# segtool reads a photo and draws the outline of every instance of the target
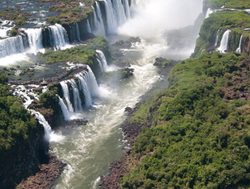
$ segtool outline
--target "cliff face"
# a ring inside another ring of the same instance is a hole
[[[243,53],[247,53],[249,56],[250,52],[250,37],[244,37],[243,40],[242,51]]]
[[[0,150],[0,188],[5,189],[9,189],[13,188],[20,182],[25,178],[33,174],[38,170],[38,166],[42,163],[48,162],[48,143],[44,139],[44,130],[41,125],[37,123],[37,125],[33,128],[29,128],[27,138],[25,139],[21,137],[17,138],[14,145],[8,150]]]

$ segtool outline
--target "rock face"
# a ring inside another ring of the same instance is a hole
[[[245,53],[250,54],[250,37],[246,37],[244,38],[243,39],[243,47],[242,52]]]
[[[39,167],[39,171],[34,175],[23,181],[15,188],[20,189],[47,189],[52,188],[55,183],[55,181],[60,175],[64,168],[65,164],[60,161],[58,161],[55,157],[51,157],[48,163],[40,165]]]
[[[39,124],[34,128],[30,129],[28,133],[28,137],[26,139],[20,138],[16,140],[14,145],[8,150],[0,150],[0,189],[9,189],[14,188],[16,184],[20,182],[25,178],[33,174],[39,170],[39,165],[48,161],[48,143],[44,139],[44,131],[43,127]]]

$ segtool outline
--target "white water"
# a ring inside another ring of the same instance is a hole
[[[59,24],[56,24],[48,27],[50,28],[52,35],[53,41],[53,45],[54,49],[61,49],[66,46],[69,45],[69,41],[66,30]]]
[[[89,87],[85,79],[85,74],[81,73],[79,74],[77,74],[76,77],[77,78],[79,79],[80,83],[81,84],[80,89],[84,95],[85,99],[84,97],[85,103],[85,107],[88,108],[92,105],[92,99]]]
[[[75,75],[74,79],[62,81],[60,83],[63,93],[63,98],[59,97],[59,104],[63,113],[64,117],[64,119],[68,121],[71,120],[78,119],[82,119],[82,117],[79,117],[79,113],[83,112],[83,109],[91,107],[93,104],[93,99],[101,96],[99,95],[100,90],[95,77],[90,67],[86,66],[87,70],[83,71],[82,72]],[[73,95],[73,100],[70,99],[70,94],[69,85],[72,89]],[[84,97],[84,101],[85,107],[82,107],[82,100],[80,96],[81,93]],[[79,82],[79,86],[76,82],[77,79]]]
[[[164,36],[164,30],[159,31],[158,26],[167,29],[168,25],[172,28],[177,29],[181,27],[182,22],[185,26],[192,25],[194,21],[201,12],[202,1],[190,0],[180,2],[164,0],[149,0],[146,2],[142,0],[137,2],[139,6],[134,11],[134,17],[118,30],[121,34],[135,37],[140,36],[143,42],[132,44],[131,48],[125,49],[119,49],[123,56],[122,58],[128,62],[134,70],[134,77],[122,82],[114,76],[102,79],[98,90],[100,96],[105,96],[105,98],[98,98],[91,99],[91,95],[89,92],[89,104],[93,103],[93,108],[81,115],[88,120],[88,124],[68,129],[62,129],[65,134],[65,140],[59,144],[53,144],[53,152],[61,159],[68,163],[68,165],[58,182],[56,189],[87,189],[96,188],[101,175],[105,174],[110,163],[115,160],[119,159],[123,145],[122,140],[122,133],[120,129],[120,125],[126,117],[124,111],[125,107],[134,107],[142,95],[146,93],[160,77],[156,69],[153,65],[155,58],[164,54],[169,50],[167,46],[167,40]],[[114,11],[107,12],[109,33],[117,30],[116,20]],[[84,80],[82,87],[91,91]],[[106,6],[111,6],[108,0],[104,0]],[[183,51],[179,51],[178,56],[182,56]],[[147,7],[148,2],[154,9]],[[177,24],[170,23],[170,19]],[[169,9],[172,14],[168,13]]]
[[[241,49],[242,45],[243,35],[241,35],[238,48],[236,49],[236,53],[240,53],[239,54],[243,51]]]
[[[94,14],[93,12],[94,18],[94,26],[93,33],[98,36],[106,36],[105,26],[104,23],[100,7],[98,2],[96,0],[95,5],[96,5],[95,7],[97,8],[93,8],[94,10]]]
[[[63,96],[66,103],[67,108],[69,112],[74,112],[73,106],[70,100],[69,90],[68,85],[68,81],[61,81],[60,84],[63,91]]]
[[[68,109],[68,108],[61,97],[59,96],[58,95],[59,100],[59,104],[61,108],[64,118],[65,121],[69,121],[71,116],[71,114]]]
[[[79,24],[77,23],[75,23],[76,31],[77,39],[79,43],[81,40],[80,33]]]
[[[39,112],[29,108],[29,107],[33,101],[33,99],[39,100],[37,95],[35,93],[34,94],[32,89],[26,89],[26,87],[22,85],[18,85],[20,86],[15,86],[14,85],[15,89],[13,94],[21,98],[24,102],[24,106],[31,114],[35,116],[39,123],[44,127],[45,135],[45,139],[50,142],[58,142],[62,141],[64,137],[61,135],[57,134],[53,131],[52,131],[51,127],[42,114]]]
[[[97,55],[97,59],[99,62],[100,67],[103,72],[109,71],[108,70],[108,66],[106,58],[104,54],[101,50],[96,50]]]
[[[35,29],[26,29],[25,32],[28,36],[29,50],[29,52],[36,54],[37,52],[42,51],[43,47],[42,40],[42,28],[39,28]]]
[[[205,19],[209,17],[213,12],[214,14],[214,11],[210,8],[208,8],[205,16]]]
[[[24,43],[23,36],[19,35],[15,37],[12,37],[1,40],[0,41],[0,58],[10,55],[18,53],[21,53],[25,51],[25,47]]]
[[[228,49],[228,43],[231,30],[226,30],[223,35],[221,40],[220,45],[217,49],[220,53],[226,53],[226,52]]]
[[[73,93],[74,105],[74,112],[81,112],[83,111],[82,104],[79,91],[78,88],[78,87],[74,79],[72,79],[69,81],[73,89]]]

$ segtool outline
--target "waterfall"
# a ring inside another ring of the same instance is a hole
[[[82,73],[78,74],[76,76],[78,79],[81,85],[80,84],[80,88],[83,94],[84,94],[85,102],[85,107],[88,108],[92,105],[92,96],[91,98],[90,88],[87,83],[85,79],[85,75]]]
[[[69,41],[67,33],[65,29],[59,24],[54,24],[56,25],[49,26],[49,28],[51,32],[53,41],[53,45],[54,49],[60,49],[65,46],[68,45]]]
[[[102,16],[101,10],[98,2],[97,1],[95,2],[96,8],[93,7],[94,23],[94,28],[93,32],[95,35],[104,36],[106,35],[104,22]]]
[[[50,141],[50,137],[51,139],[50,135],[52,132],[52,130],[50,126],[42,114],[34,110],[31,109],[29,110],[31,114],[35,116],[40,124],[44,127],[45,135],[45,139],[48,141]]]
[[[238,48],[236,49],[236,53],[240,53],[239,54],[242,52],[241,47],[242,45],[243,35],[241,35]]]
[[[103,72],[106,72],[108,68],[108,66],[106,58],[104,54],[101,50],[96,50],[97,55],[97,59],[99,63],[100,67]]]
[[[12,37],[0,40],[0,56],[1,58],[9,55],[20,53],[24,52],[26,48],[25,43],[25,36],[23,35],[19,35],[15,37]]]
[[[59,104],[61,108],[65,121],[71,120],[70,119],[70,113],[67,107],[62,98],[58,96],[59,100]]]
[[[74,113],[81,112],[83,111],[82,102],[81,96],[84,96],[84,100],[85,108],[89,108],[93,103],[93,98],[98,97],[99,97],[99,88],[95,77],[90,67],[86,65],[86,70],[83,71],[75,75],[75,79],[68,80],[60,82],[63,92],[63,100],[60,96],[59,99],[59,103],[63,113],[65,120],[70,120],[72,115],[74,115]],[[70,96],[69,91],[68,84],[71,86],[73,94],[73,102],[70,101]],[[74,104],[74,108],[73,109],[72,103]],[[76,81],[78,81],[79,85],[78,85]]]
[[[117,27],[117,22],[115,18],[113,6],[111,0],[104,0],[106,16],[107,24],[107,30],[109,34],[111,34],[115,32]]]
[[[205,19],[209,17],[211,13],[212,14],[214,11],[210,8],[208,8],[205,16]]]
[[[89,66],[87,65],[88,74],[87,72],[86,77],[87,83],[91,86],[89,86],[90,88],[92,98],[93,97],[98,97],[99,95],[99,89],[96,78],[93,72]]]
[[[62,88],[63,92],[63,95],[66,102],[67,108],[69,112],[73,112],[74,111],[73,108],[72,104],[70,100],[69,90],[68,86],[67,81],[61,81],[60,84]]]
[[[91,33],[91,27],[88,19],[87,22],[87,32],[90,33]]]
[[[87,108],[91,106],[92,104],[92,98],[90,92],[90,90],[88,84],[87,85],[85,78],[84,80],[84,76],[81,72],[78,76],[77,74],[77,78],[79,79],[81,85],[81,89],[84,95],[85,99],[85,105]]]
[[[42,41],[42,28],[39,28],[35,29],[26,29],[25,32],[26,33],[28,37],[28,41],[29,47],[31,52],[36,53],[43,48]]]
[[[79,24],[77,23],[75,23],[76,27],[77,40],[80,42],[81,40],[80,33]]]
[[[216,34],[216,39],[215,40],[214,47],[217,47],[218,45],[219,37],[220,29],[219,29]]]
[[[231,30],[230,31],[229,29],[225,31],[223,35],[221,40],[220,45],[217,50],[221,53],[226,53],[226,52],[228,48],[228,43],[229,37]]]
[[[125,23],[126,19],[126,16],[124,8],[122,2],[122,0],[115,0],[117,1],[113,1],[113,7],[117,20],[118,25],[116,26],[119,26],[124,23]]]
[[[126,16],[128,18],[132,17],[131,16],[130,10],[129,1],[128,0],[124,0],[123,2],[125,10]]]
[[[32,109],[28,108],[33,101],[33,99],[39,100],[37,96],[31,91],[33,90],[28,90],[22,85],[16,87],[13,94],[21,98],[24,102],[24,107],[32,114],[30,115],[34,115],[38,121],[43,127],[45,132],[45,138],[46,140],[51,142],[55,142],[59,141],[63,139],[63,137],[54,133],[51,128],[51,127],[43,115],[39,112]]]
[[[70,83],[73,90],[74,107],[74,111],[77,112],[81,112],[82,110],[82,104],[81,106],[82,102],[81,101],[79,92],[78,87],[74,79],[70,80],[69,83]]]

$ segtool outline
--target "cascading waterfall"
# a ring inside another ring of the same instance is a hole
[[[115,0],[117,1],[113,1],[113,9],[115,13],[117,20],[117,22],[118,26],[119,26],[124,23],[125,23],[126,19],[126,16],[123,4],[122,5],[122,0]]]
[[[216,39],[215,40],[214,47],[217,47],[218,45],[219,37],[220,29],[219,29],[216,34]]]
[[[84,109],[82,109],[82,105],[80,104],[82,104],[79,92],[78,87],[74,79],[73,79],[69,81],[72,87],[73,91],[74,107],[74,111],[76,112],[80,112]]]
[[[90,86],[89,87],[91,92],[91,96],[94,97],[99,97],[99,89],[96,78],[93,72],[89,66],[87,64],[87,70],[88,70],[86,75],[85,76],[87,82]]]
[[[61,108],[64,118],[66,121],[70,120],[71,115],[68,109],[68,108],[61,97],[59,96],[58,95],[59,100],[59,104]]]
[[[116,33],[117,28],[124,23],[127,19],[131,17],[131,11],[135,3],[135,0],[118,0],[114,1],[110,0],[103,0],[106,15],[103,15],[100,7],[100,3],[96,0],[93,12],[93,23],[90,24],[89,20],[87,20],[87,32],[92,33],[95,35],[104,36],[107,34],[111,34]],[[43,28],[31,28],[29,29],[24,29],[23,33],[15,37],[12,37],[0,40],[0,58],[14,54],[26,52],[28,50],[27,52],[34,53],[40,52],[43,48]],[[59,24],[56,24],[48,27],[49,31],[49,36],[50,46],[56,50],[59,50],[69,44],[69,40],[67,32],[63,26]],[[79,23],[76,23],[76,39],[81,42],[80,29]]]
[[[36,53],[43,48],[42,39],[42,28],[39,28],[35,29],[26,29],[25,32],[26,33],[28,37],[28,41],[30,50],[32,53]]]
[[[227,49],[228,49],[228,45],[229,37],[231,30],[230,31],[229,29],[225,31],[223,35],[221,40],[220,45],[217,50],[221,53],[226,53]]]
[[[80,89],[84,95],[85,101],[85,107],[88,108],[92,105],[92,99],[89,86],[88,85],[85,79],[85,75],[82,73],[80,73],[76,75],[76,77],[79,81],[81,85],[80,84]]]
[[[23,35],[19,35],[15,37],[5,38],[7,39],[0,40],[0,56],[1,58],[7,56],[18,53],[21,53],[25,51],[26,50],[25,43],[25,38],[24,33]]]
[[[241,35],[238,48],[236,49],[236,53],[240,53],[239,54],[242,52],[241,47],[242,45],[243,35]]]
[[[93,33],[96,35],[103,36],[105,36],[106,35],[104,22],[102,16],[101,10],[98,2],[96,0],[95,5],[96,5],[95,8],[93,7],[94,23]]]
[[[214,11],[210,8],[208,8],[205,16],[205,19],[209,17]]]
[[[69,41],[67,33],[64,27],[59,24],[54,24],[56,25],[49,26],[49,28],[51,32],[53,41],[53,45],[54,49],[60,49],[65,46],[69,44]]]
[[[24,107],[32,114],[30,115],[34,115],[38,121],[43,127],[45,132],[45,138],[46,140],[51,142],[55,142],[59,141],[63,139],[63,137],[54,133],[51,128],[51,127],[43,115],[39,112],[35,110],[28,108],[33,101],[33,99],[39,100],[37,96],[31,91],[33,90],[28,90],[22,85],[15,87],[15,90],[13,94],[23,99],[24,101]]]
[[[91,33],[91,27],[88,19],[87,22],[87,32],[90,33]]]
[[[27,52],[36,54],[36,53],[41,51],[44,48],[42,42],[43,38],[42,37],[42,28],[30,28],[28,29],[24,29],[22,33],[20,35],[0,40],[0,58],[19,53],[22,53]],[[56,24],[52,26],[48,26],[51,34],[52,45],[54,49],[60,49],[68,44],[68,38],[66,30],[60,25]]]
[[[108,70],[108,66],[106,58],[104,54],[101,50],[96,50],[97,56],[97,60],[99,63],[100,67],[103,72],[106,72]]]
[[[61,81],[60,84],[63,91],[63,95],[66,102],[67,108],[69,112],[74,112],[73,106],[70,100],[70,97],[68,85],[67,83],[69,82],[66,81]]]
[[[86,70],[82,71],[82,72],[75,75],[75,79],[68,80],[60,82],[61,87],[63,92],[63,98],[59,97],[59,104],[63,113],[65,120],[69,120],[73,119],[72,116],[73,114],[78,112],[78,113],[83,111],[81,95],[84,96],[84,102],[85,108],[89,108],[93,103],[93,98],[99,97],[99,87],[95,78],[94,74],[89,66],[86,66]],[[72,101],[71,103],[69,85],[72,89],[73,95],[73,103]],[[73,105],[74,103],[74,109],[73,107],[72,103]]]
[[[115,18],[114,11],[113,7],[112,2],[111,0],[104,0],[106,13],[107,27],[107,32],[110,34],[115,33],[117,26],[117,22]]]
[[[129,18],[131,17],[130,6],[129,5],[129,1],[127,0],[123,0],[123,3],[125,11],[126,17]]]
[[[79,24],[77,23],[75,23],[76,27],[77,40],[80,41],[81,41],[80,33]]]

